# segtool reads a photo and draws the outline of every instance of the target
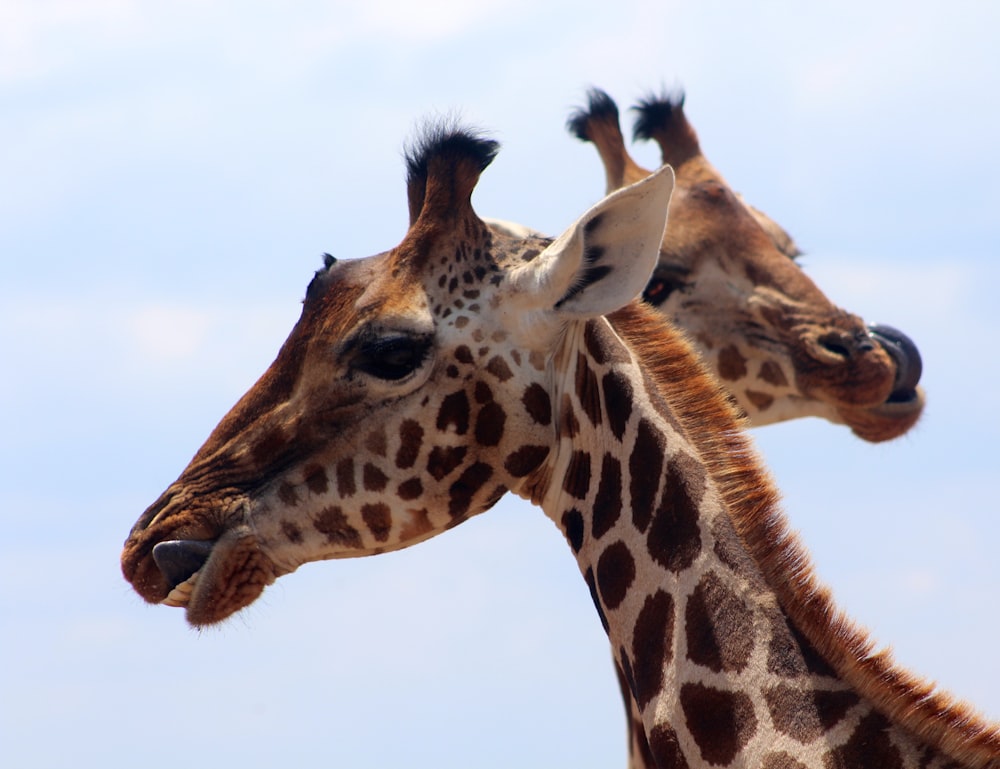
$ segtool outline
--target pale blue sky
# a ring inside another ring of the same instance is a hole
[[[764,428],[755,434],[786,498],[786,509],[839,602],[910,666],[1000,718],[1000,505],[997,495],[1000,196],[998,11],[982,2],[711,3],[707,2],[538,3],[527,0],[319,3],[92,0],[0,0],[0,396],[5,407],[0,458],[0,744],[11,767],[344,766],[622,766],[625,754],[622,716],[605,638],[568,547],[541,512],[513,499],[437,540],[382,558],[310,565],[270,588],[258,604],[220,629],[193,633],[179,611],[143,605],[119,576],[118,549],[137,515],[174,479],[220,417],[267,366],[296,318],[303,289],[325,250],[347,259],[395,246],[407,224],[401,147],[421,117],[455,110],[504,142],[475,194],[478,211],[557,233],[601,195],[604,177],[594,151],[566,135],[563,120],[591,84],[606,88],[623,108],[651,89],[682,84],[706,153],[741,193],[788,228],[806,252],[805,268],[837,303],[908,332],[923,350],[929,405],[920,427],[895,444],[871,446],[819,420]],[[650,165],[656,154],[640,145],[635,154]]]

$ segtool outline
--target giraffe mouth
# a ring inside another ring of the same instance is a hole
[[[215,542],[199,540],[172,540],[159,543],[153,548],[152,555],[158,568],[171,586],[170,593],[160,602],[165,605],[175,607],[187,607],[196,586],[203,567],[211,555]]]
[[[268,586],[283,572],[260,547],[256,537],[243,527],[228,530],[217,540],[165,540],[152,547],[152,559],[163,581],[166,595],[157,601],[164,605],[184,608],[189,623],[199,627],[219,623],[254,602]]]

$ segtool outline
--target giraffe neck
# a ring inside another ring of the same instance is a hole
[[[807,620],[810,606],[795,615],[784,608],[802,586],[812,589],[806,557],[792,545],[783,555],[793,559],[777,568],[768,563],[766,539],[787,539],[774,492],[715,385],[702,373],[686,344],[651,338],[628,327],[636,318],[634,307],[613,319],[615,330],[604,319],[592,321],[562,348],[556,369],[567,373],[557,398],[559,446],[546,478],[532,494],[568,538],[609,638],[626,692],[642,722],[642,734],[633,739],[633,766],[707,766],[754,765],[803,769],[857,766],[909,768],[951,766],[942,746],[960,754],[968,735],[954,734],[935,741],[919,717],[902,724],[884,700],[907,692],[890,692],[868,682],[865,662],[853,671],[845,660],[854,651],[870,657],[870,643],[850,636],[846,644],[828,640]],[[635,350],[638,339],[655,346],[659,366],[676,369],[670,377],[657,376],[620,341],[616,329]],[[990,744],[970,759],[970,766],[990,766]],[[829,605],[829,598],[817,593],[817,609]],[[859,633],[840,619],[847,635]],[[894,670],[883,656],[880,670]],[[917,686],[912,701],[927,693]]]

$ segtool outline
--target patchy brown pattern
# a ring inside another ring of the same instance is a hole
[[[328,543],[353,548],[360,548],[362,544],[359,532],[349,524],[347,517],[339,506],[330,506],[321,510],[313,522],[314,528],[320,533],[326,536]]]
[[[656,494],[663,470],[665,450],[662,436],[650,421],[643,419],[639,423],[636,437],[629,459],[630,493],[633,523],[641,533],[646,531],[653,516]]]
[[[566,493],[575,498],[581,500],[585,499],[590,488],[591,474],[591,457],[588,452],[580,450],[574,450],[571,455],[569,463],[563,482],[563,488]]]
[[[604,397],[605,409],[610,429],[617,440],[622,440],[629,420],[632,414],[634,395],[632,387],[625,374],[616,369],[605,374],[602,380],[602,389]]]
[[[599,426],[602,422],[602,409],[600,399],[600,392],[596,375],[590,367],[588,360],[581,352],[577,357],[575,380],[575,389],[578,400],[592,426]]]
[[[662,688],[664,670],[673,657],[674,614],[674,598],[664,590],[658,590],[646,598],[633,630],[631,655],[634,674],[633,693],[639,706],[644,708]]]
[[[661,499],[647,533],[647,547],[650,555],[655,561],[674,573],[678,573],[690,567],[701,550],[701,539],[698,508],[687,487],[684,476],[678,473],[676,464],[671,461],[667,466]]]
[[[751,700],[746,694],[724,690],[695,683],[688,683],[681,687],[680,700],[688,730],[697,744],[702,758],[711,764],[724,766],[732,763],[739,751],[748,744],[756,732],[757,721]]]
[[[636,569],[634,558],[625,543],[619,540],[605,548],[598,560],[596,575],[599,592],[606,610],[614,610],[620,606],[635,579]]]
[[[888,734],[889,722],[879,713],[873,712],[861,720],[848,741],[843,745],[831,751],[824,758],[824,768],[829,769],[867,769],[876,765],[880,769],[903,769],[903,761],[898,749],[893,744]]]
[[[522,403],[534,422],[543,426],[551,424],[552,412],[551,401],[548,392],[540,385],[532,382],[526,389],[522,396]]]
[[[515,478],[525,477],[540,466],[548,455],[550,450],[548,446],[534,445],[523,445],[506,457],[504,464],[505,469]]]
[[[687,642],[687,654],[690,661],[716,672],[741,672],[749,663],[754,647],[753,616],[749,607],[713,572],[708,572],[701,579],[688,599],[685,611],[685,623]]]
[[[592,520],[592,534],[595,540],[599,540],[612,529],[619,519],[622,510],[623,494],[621,465],[618,459],[611,454],[605,453],[602,462],[597,492],[594,502]]]

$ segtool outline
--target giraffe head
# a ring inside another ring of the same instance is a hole
[[[868,326],[858,317],[835,306],[793,260],[800,252],[791,237],[778,224],[735,194],[702,153],[696,133],[683,113],[683,96],[650,98],[638,104],[635,137],[657,141],[664,161],[676,170],[677,187],[671,202],[671,225],[665,235],[657,265],[643,297],[686,330],[724,386],[755,426],[803,416],[819,416],[846,425],[867,441],[882,441],[900,436],[917,422],[925,401],[919,382],[921,365],[917,348],[904,334],[888,326]],[[616,105],[606,93],[592,89],[588,107],[573,114],[568,125],[573,134],[595,144],[605,165],[608,192],[650,174],[633,161],[625,146]]]
[[[197,626],[218,622],[256,599],[268,583],[310,561],[375,554],[417,543],[491,507],[508,489],[529,497],[544,493],[558,418],[550,398],[563,339],[585,319],[616,310],[641,292],[655,264],[674,181],[669,167],[602,200],[555,241],[509,237],[490,229],[475,213],[470,198],[480,174],[497,152],[496,143],[456,128],[430,129],[407,154],[410,227],[402,242],[390,251],[355,261],[329,259],[307,287],[302,314],[272,365],[217,426],[177,480],[140,517],[125,543],[121,564],[126,577],[145,600],[186,607],[188,620]]]

